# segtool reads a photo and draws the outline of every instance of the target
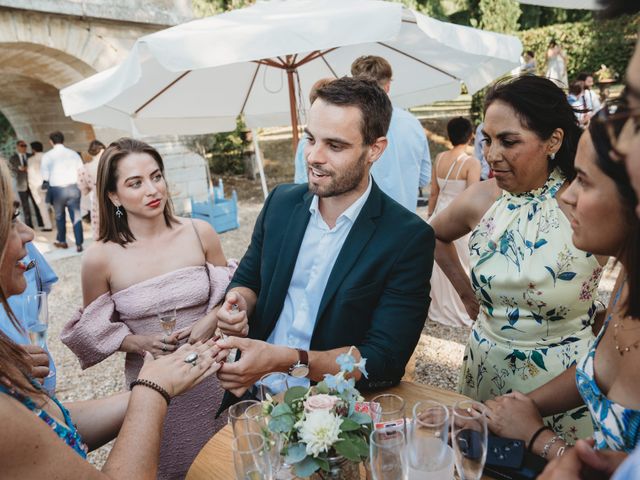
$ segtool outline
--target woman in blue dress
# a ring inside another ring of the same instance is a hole
[[[2,428],[0,439],[0,477],[8,478],[156,479],[156,474],[162,425],[171,398],[181,394],[218,370],[220,365],[216,360],[219,349],[211,342],[206,344],[184,345],[173,354],[156,360],[148,353],[132,392],[123,393],[104,399],[75,402],[63,405],[53,396],[49,396],[31,376],[32,362],[26,351],[0,332],[0,421]],[[26,287],[24,258],[26,254],[25,244],[33,239],[33,231],[18,220],[18,213],[12,207],[13,194],[10,177],[5,165],[0,164],[0,302],[16,328],[21,328],[7,301],[10,296],[20,294]],[[85,460],[87,450],[98,447],[117,436],[118,438],[102,470],[98,471]]]
[[[490,427],[498,435],[525,440],[532,451],[547,457],[563,454],[565,442],[549,430],[544,430],[541,417],[567,411],[584,403],[588,409],[594,426],[595,448],[631,452],[640,442],[640,313],[639,281],[640,223],[634,212],[639,201],[631,185],[624,163],[611,159],[612,146],[611,141],[624,118],[625,105],[621,104],[599,113],[580,140],[575,164],[578,175],[562,199],[571,206],[573,241],[576,247],[603,255],[614,256],[622,266],[607,313],[606,321],[591,349],[577,364],[553,380],[526,395],[515,392],[487,402]],[[608,111],[615,112],[615,117],[607,116]]]

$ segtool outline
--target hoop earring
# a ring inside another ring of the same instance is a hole
[[[120,206],[116,206],[115,215],[118,219],[122,218],[124,214],[122,210],[121,211]]]

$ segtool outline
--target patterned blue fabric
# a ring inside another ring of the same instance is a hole
[[[612,315],[609,315],[598,337],[585,357],[579,361],[576,370],[576,381],[580,393],[591,414],[594,427],[595,448],[600,449],[606,448],[630,453],[636,447],[640,434],[640,410],[629,409],[608,399],[598,386],[595,379],[594,368],[594,360],[597,346],[608,326]],[[621,288],[615,297],[614,307],[620,296]]]
[[[83,458],[86,458],[88,449],[82,440],[80,435],[76,427],[73,423],[68,410],[53,396],[49,398],[56,404],[63,414],[64,424],[59,422],[48,414],[45,410],[38,407],[30,397],[25,396],[13,389],[10,389],[0,384],[0,392],[4,393],[13,397],[20,402],[27,408],[32,411],[52,429],[54,433]],[[38,384],[33,382],[34,386],[41,388]]]

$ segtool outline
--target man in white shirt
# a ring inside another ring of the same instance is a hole
[[[407,111],[400,108],[393,107],[393,112],[386,138],[388,142],[387,146],[379,160],[372,167],[371,174],[383,192],[412,212],[416,211],[419,187],[424,187],[430,184],[431,174],[431,163],[429,147],[425,132],[417,118]],[[351,65],[351,74],[355,77],[365,77],[374,80],[388,94],[391,88],[392,68],[388,61],[381,57],[370,55],[357,58]]]
[[[337,373],[336,357],[354,346],[354,356],[367,358],[368,378],[356,376],[359,388],[386,388],[398,383],[417,343],[426,318],[429,302],[429,281],[433,264],[434,232],[426,223],[383,193],[370,175],[371,167],[384,151],[392,107],[387,95],[373,80],[343,77],[318,89],[318,96],[310,110],[305,151],[309,183],[300,185],[280,185],[270,194],[256,223],[250,245],[237,270],[224,303],[217,312],[218,326],[229,333],[247,335],[251,338],[232,336],[218,343],[224,348],[237,348],[242,356],[237,362],[224,364],[218,374],[222,386],[239,398],[265,374],[276,371],[287,372],[299,383],[322,380],[325,373]],[[227,394],[222,410],[234,401]]]
[[[42,156],[41,171],[43,181],[48,185],[51,202],[54,207],[56,222],[57,236],[54,245],[58,248],[69,248],[66,239],[66,216],[65,209],[69,210],[69,215],[72,222],[77,251],[81,252],[83,248],[83,235],[80,206],[81,194],[77,184],[77,171],[83,164],[78,153],[64,146],[64,137],[61,132],[57,131],[50,134],[49,139],[53,148]]]

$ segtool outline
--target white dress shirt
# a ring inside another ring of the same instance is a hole
[[[367,190],[338,217],[334,228],[329,228],[318,209],[318,196],[315,195],[309,208],[311,214],[298,255],[282,310],[275,327],[267,341],[269,344],[282,345],[309,351],[312,334],[314,329],[321,300],[334,264],[353,225],[369,196],[373,184],[370,176]],[[309,385],[308,379],[295,379],[290,376],[289,385]]]
[[[41,173],[43,180],[48,181],[50,186],[57,187],[62,187],[74,184],[77,184],[78,169],[84,165],[78,153],[68,148],[61,144],[56,144],[54,147],[43,155],[41,167]]]

